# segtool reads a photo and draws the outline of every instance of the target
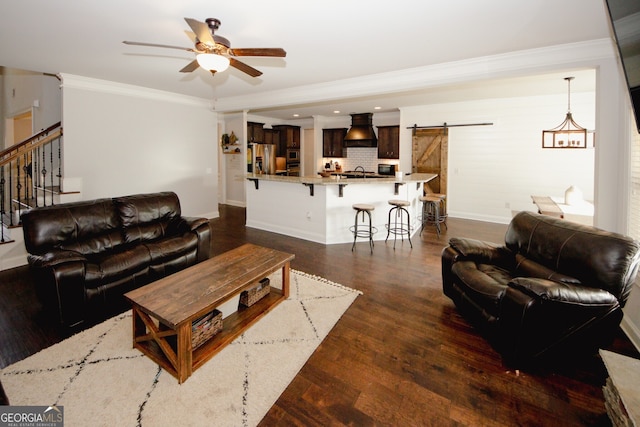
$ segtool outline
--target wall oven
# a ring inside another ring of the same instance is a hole
[[[300,150],[296,149],[287,149],[286,153],[287,163],[294,162],[299,162],[300,158]]]

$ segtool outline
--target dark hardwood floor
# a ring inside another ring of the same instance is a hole
[[[431,228],[413,239],[413,250],[406,241],[393,249],[393,243],[376,242],[372,255],[366,241],[361,241],[352,253],[350,243],[328,246],[244,227],[244,209],[220,205],[221,218],[212,220],[214,255],[249,242],[297,254],[291,268],[327,278],[363,292],[344,315],[264,418],[261,425],[304,426],[316,425],[471,426],[609,426],[601,390],[607,374],[597,354],[553,367],[543,367],[530,371],[516,371],[503,364],[499,355],[459,314],[441,289],[440,253],[450,236],[462,236],[502,243],[506,226],[452,218],[440,239]],[[36,299],[28,269],[20,267],[0,273],[0,331],[3,335],[0,361],[2,368],[65,338]],[[620,331],[610,349],[623,354],[640,357],[626,337]]]

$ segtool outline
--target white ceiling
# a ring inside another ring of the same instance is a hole
[[[406,0],[386,1],[326,0],[313,2],[296,0],[255,0],[216,2],[208,0],[111,0],[105,1],[22,0],[0,2],[0,66],[57,74],[65,73],[146,87],[214,100],[310,86],[330,82],[524,50],[606,38],[610,37],[604,0],[447,0]],[[213,76],[202,69],[186,74],[177,72],[195,57],[193,53],[178,50],[124,45],[123,40],[192,47],[184,16],[201,20],[214,16],[223,22],[217,33],[229,39],[233,47],[283,47],[287,53],[286,58],[241,58],[244,62],[262,71],[262,76],[254,79],[233,68]],[[377,96],[355,100],[326,101],[321,104],[272,109],[266,104],[256,113],[285,118],[298,109],[302,115],[325,114],[335,109],[365,108],[382,100]],[[478,86],[456,84],[456,93],[491,91],[496,97],[530,80],[519,77],[511,81],[485,82]],[[567,89],[561,74],[538,76],[533,80],[536,93],[548,90],[556,93]],[[403,94],[403,101],[389,96],[383,108],[387,111],[410,103],[415,94]],[[442,97],[447,88],[430,89],[434,98]],[[571,90],[580,90],[580,79],[576,78]]]

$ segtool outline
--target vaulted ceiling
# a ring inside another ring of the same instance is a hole
[[[320,2],[285,0],[258,0],[215,2],[200,0],[157,0],[61,1],[22,0],[0,2],[0,66],[57,74],[64,73],[106,80],[215,100],[237,97],[281,93],[285,90],[297,90],[338,81],[349,81],[479,58],[506,55],[514,52],[609,38],[610,34],[604,0],[551,0],[517,1],[510,0],[388,1],[324,0]],[[215,76],[201,69],[181,74],[180,69],[195,58],[192,52],[170,49],[124,45],[124,40],[193,47],[185,17],[203,21],[211,16],[223,22],[216,33],[227,38],[235,48],[282,47],[287,53],[286,58],[245,57],[241,60],[265,73],[257,79],[232,68]],[[524,75],[512,82],[468,83],[466,90],[504,90],[525,84]],[[310,105],[306,99],[271,112],[284,117],[306,104],[305,114],[322,113],[319,105]],[[543,82],[550,82],[556,91],[564,91],[566,87],[558,74],[532,80],[540,92]],[[397,106],[392,94],[385,94],[387,110]],[[259,110],[268,115],[271,106],[264,102]],[[430,88],[436,97],[448,88]],[[322,105],[325,110],[332,107],[330,100]],[[356,101],[374,102],[365,96]],[[576,91],[580,86],[580,79],[575,79]],[[456,81],[457,90],[465,86]],[[337,104],[350,101],[342,98]]]

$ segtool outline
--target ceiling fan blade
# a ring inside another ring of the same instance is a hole
[[[253,77],[257,77],[263,74],[262,73],[262,72],[244,63],[233,58],[229,58],[231,66]]]
[[[197,60],[194,60],[192,61],[180,70],[180,72],[186,73],[195,71],[199,66]]]
[[[215,42],[212,36],[208,25],[204,23],[191,18],[184,18],[187,23],[196,35],[200,42],[211,45],[211,46],[215,46]]]
[[[195,52],[194,49],[177,46],[149,43],[140,42],[128,41],[123,41],[124,44],[131,45],[143,46],[154,47],[177,49],[191,52]]]
[[[236,56],[256,56],[279,57],[286,57],[286,52],[281,48],[234,48],[229,50],[229,54]]]

